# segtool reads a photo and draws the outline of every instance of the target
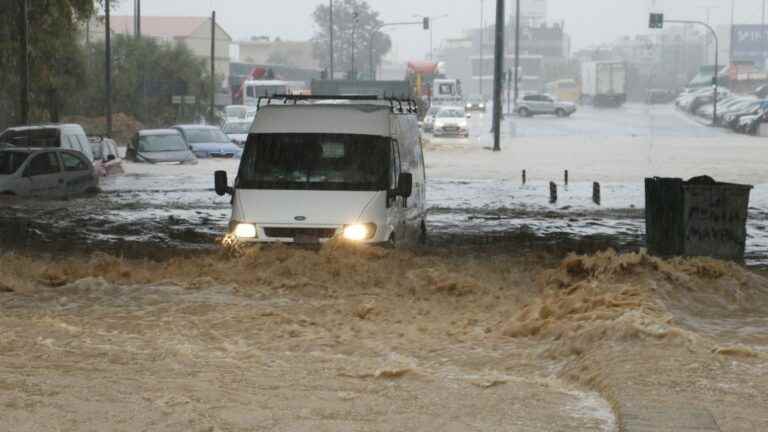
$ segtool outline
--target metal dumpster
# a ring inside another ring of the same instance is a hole
[[[646,225],[647,247],[652,254],[663,256],[705,256],[740,261],[744,258],[746,237],[746,225],[751,185],[746,185],[717,182],[708,177],[704,176],[685,181],[675,178],[645,178],[646,210]]]

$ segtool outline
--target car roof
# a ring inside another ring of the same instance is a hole
[[[462,106],[443,106],[445,107],[441,107],[440,111],[447,110],[463,110],[466,108]]]
[[[23,152],[27,153],[46,152],[57,152],[64,153],[62,152],[78,153],[82,153],[68,148],[54,147],[7,147],[5,148],[0,148],[0,152]]]
[[[140,136],[161,135],[180,135],[179,131],[175,129],[148,129],[144,130],[137,131]]]
[[[65,129],[77,128],[82,129],[82,125],[71,123],[43,123],[45,124],[40,124],[25,126],[21,126],[11,127],[7,130],[18,131],[33,130],[56,129],[60,130]]]

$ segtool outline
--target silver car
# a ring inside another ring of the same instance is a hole
[[[23,196],[37,196],[55,198],[60,198],[98,191],[98,177],[90,160],[81,152],[67,149],[53,148],[10,148],[0,150],[0,195]]]
[[[561,101],[553,96],[546,94],[530,94],[525,96],[516,103],[515,112],[522,117],[529,117],[540,114],[548,114],[555,115],[559,117],[568,117],[576,111],[576,106],[574,103]]]

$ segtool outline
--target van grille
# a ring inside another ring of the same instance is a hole
[[[264,232],[267,237],[274,238],[294,238],[302,236],[305,237],[314,237],[324,239],[331,238],[336,234],[336,229],[332,228],[301,228],[265,227]]]

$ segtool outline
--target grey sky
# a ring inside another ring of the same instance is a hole
[[[665,12],[669,18],[706,20],[706,6],[711,6],[711,24],[726,24],[730,22],[731,0],[549,0],[549,21],[564,20],[575,50],[603,41],[611,41],[622,35],[647,32],[647,13],[652,9]],[[220,21],[236,40],[253,35],[265,35],[287,39],[299,40],[311,37],[315,28],[310,14],[318,4],[328,2],[319,0],[142,0],[144,15],[208,15],[214,6]],[[434,43],[437,48],[442,38],[459,36],[463,30],[480,24],[480,0],[367,0],[380,13],[384,21],[412,20],[412,14],[437,15],[447,14],[449,16],[434,23]],[[393,39],[393,56],[400,59],[423,58],[429,50],[429,33],[419,27],[386,29]],[[763,0],[737,0],[735,14],[736,22],[759,23]],[[133,0],[121,0],[119,14],[130,14],[133,7]],[[487,21],[494,17],[495,0],[485,0]],[[514,6],[514,0],[507,0],[508,9]]]

